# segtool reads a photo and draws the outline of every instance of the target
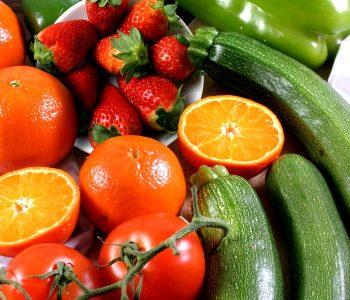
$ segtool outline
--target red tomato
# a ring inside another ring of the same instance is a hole
[[[192,233],[177,242],[176,246],[181,253],[176,257],[170,248],[155,256],[150,262],[147,263],[142,272],[143,276],[143,280],[141,296],[141,300],[181,300],[186,300],[195,299],[199,294],[203,281],[205,270],[205,259],[201,243],[196,233]],[[99,265],[106,265],[115,258],[120,257],[120,247],[112,245],[131,241],[135,242],[141,251],[147,251],[156,246],[176,232],[186,226],[186,222],[182,219],[168,214],[152,214],[138,217],[127,221],[114,229],[107,238],[101,250],[99,260]],[[102,269],[102,275],[108,284],[121,280],[125,275],[127,271],[125,264],[122,262],[117,262],[111,266]],[[113,293],[113,299],[120,299],[120,291]]]
[[[32,300],[41,300],[48,299],[48,297],[53,278],[43,280],[35,278],[27,278],[29,277],[44,274],[55,269],[58,262],[63,262],[72,266],[76,275],[84,284],[90,288],[102,287],[99,271],[93,267],[91,261],[75,250],[66,246],[59,244],[40,244],[28,248],[16,256],[10,263],[7,269],[6,278],[21,282],[24,288],[29,294]],[[78,286],[72,282],[65,289],[63,295],[63,300],[72,300],[83,294]],[[0,289],[5,295],[8,300],[20,300],[24,299],[21,293],[10,285],[3,285]],[[57,299],[56,292],[50,299]],[[108,298],[97,297],[93,299],[100,300]]]

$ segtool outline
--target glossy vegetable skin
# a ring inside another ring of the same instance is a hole
[[[340,208],[344,212],[345,220],[350,213],[350,178],[349,174],[350,156],[350,105],[321,78],[311,70],[289,57],[257,41],[237,33],[219,33],[213,28],[207,28],[198,29],[189,49],[189,54],[196,66],[203,69],[215,80],[232,90],[237,91],[266,105],[279,115],[281,121],[288,125],[290,130],[295,133],[315,163],[327,178],[331,184]]]
[[[205,270],[205,262],[204,255],[201,243],[196,233],[191,233],[175,243],[180,255],[175,255],[171,249],[167,249],[157,255],[144,266],[142,273],[143,280],[142,282],[141,299],[146,300],[176,300],[180,299],[187,300],[195,300],[199,292],[203,282]],[[139,249],[145,252],[157,246],[176,232],[182,229],[187,224],[183,219],[167,214],[152,214],[141,216],[127,221],[117,227],[110,233],[102,247],[99,258],[99,265],[105,265],[114,259],[120,257],[121,247],[115,246],[130,241],[135,242]],[[116,262],[112,266],[101,269],[102,275],[108,285],[123,279],[127,271],[126,263],[122,262]],[[120,299],[120,294],[117,290],[116,292],[106,295],[111,299]],[[129,298],[132,299],[131,287],[129,285]],[[137,287],[138,280],[135,280],[135,287]]]
[[[276,162],[268,172],[266,184],[270,200],[284,230],[284,235],[288,243],[288,247],[293,284],[291,289],[292,293],[292,299],[350,299],[350,244],[349,239],[335,206],[333,198],[325,180],[313,164],[299,155],[290,154],[282,157]]]
[[[32,34],[38,34],[41,30],[54,23],[59,16],[63,14],[66,10],[81,0],[23,0],[23,7],[25,19],[27,25]]]
[[[53,300],[57,299],[57,289],[54,290],[53,294],[49,297],[51,285],[54,281],[49,279],[43,280],[36,278],[29,278],[32,276],[42,275],[57,269],[57,263],[62,262],[68,265],[72,266],[74,272],[84,285],[92,289],[100,287],[104,285],[100,278],[99,270],[93,266],[92,262],[77,251],[67,246],[60,244],[38,244],[23,251],[14,258],[10,263],[6,272],[6,278],[18,281],[28,293],[32,300],[42,300],[44,299]],[[73,282],[69,284],[63,289],[62,300],[74,300],[83,295],[83,293],[79,286]],[[5,295],[7,300],[25,300],[24,296],[16,289],[10,285],[2,285],[0,291]],[[95,300],[108,300],[105,296],[92,298]]]
[[[326,35],[334,35],[350,28],[350,0],[315,0],[311,1],[299,0],[235,0],[179,0],[180,5],[185,9],[209,25],[215,26],[218,30],[238,32],[258,40],[294,58],[311,67],[317,67],[323,64],[327,57],[327,50]]]
[[[220,300],[233,299],[283,299],[283,284],[280,263],[274,239],[266,215],[258,197],[254,190],[246,180],[240,177],[229,175],[226,169],[222,166],[211,168],[202,166],[197,173],[191,179],[193,185],[200,186],[198,196],[200,212],[205,216],[222,219],[228,223],[230,230],[228,236],[224,239],[219,248],[206,256],[206,279],[203,289],[203,298]],[[218,230],[204,229],[201,234],[206,247],[211,251],[221,236]]]

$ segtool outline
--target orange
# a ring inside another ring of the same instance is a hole
[[[0,69],[11,66],[19,65],[23,65],[25,62],[25,45],[22,28],[14,12],[6,5],[0,0]]]
[[[67,89],[53,76],[35,68],[24,66],[16,66],[0,69],[0,174],[17,169],[34,166],[53,166],[59,162],[68,155],[72,148],[77,134],[77,119],[73,100]]]
[[[87,159],[80,171],[80,183],[82,198],[82,209],[88,220],[101,230],[107,233],[111,232],[116,226],[129,219],[142,215],[161,212],[177,215],[182,207],[186,193],[186,187],[184,175],[178,159],[171,150],[159,142],[149,138],[138,136],[121,136],[109,139],[97,147]]]
[[[228,168],[231,173],[243,176],[248,178],[256,175],[278,158],[281,152],[284,142],[284,135],[282,127],[277,117],[268,108],[250,100],[234,96],[217,96],[206,98],[194,103],[185,109],[179,121],[179,146],[182,153],[186,160],[192,165],[197,168],[203,165],[213,166],[219,164]]]
[[[14,256],[26,248],[39,243],[63,243],[69,238],[73,231],[77,222],[79,211],[80,198],[79,189],[73,178],[65,172],[57,169],[42,167],[35,168],[27,168],[8,173],[0,177],[0,255],[9,256]]]

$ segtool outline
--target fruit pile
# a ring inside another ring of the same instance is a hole
[[[94,147],[111,137],[122,135],[142,135],[143,126],[156,131],[176,131],[179,118],[185,105],[181,92],[181,85],[195,70],[187,55],[188,42],[185,37],[169,32],[172,27],[179,26],[179,18],[176,14],[176,5],[164,5],[163,1],[155,0],[142,0],[130,7],[129,0],[113,1],[89,0],[85,2],[88,20],[73,20],[52,25],[41,31],[36,37],[32,49],[38,67],[59,77],[78,100],[80,127],[84,131],[87,127],[90,143]],[[117,77],[118,87],[111,85],[107,79],[112,75]],[[86,120],[90,120],[87,126]]]
[[[192,300],[199,299],[285,299],[285,286],[292,285],[292,299],[350,299],[350,244],[346,228],[350,206],[349,186],[350,106],[315,73],[287,56],[241,34],[227,32],[221,33],[210,27],[200,27],[189,40],[174,34],[171,28],[179,21],[175,4],[165,5],[163,0],[140,0],[135,3],[127,0],[85,0],[73,8],[83,8],[88,20],[73,20],[50,25],[34,36],[31,48],[37,68],[23,65],[26,54],[21,28],[14,13],[0,1],[0,264],[5,255],[9,262],[7,268],[0,268],[0,298],[17,300],[92,299]],[[195,102],[185,108],[181,88],[196,69],[204,71],[220,84],[256,99],[270,108],[249,99],[231,95],[211,96]],[[88,135],[94,150],[82,163],[77,179],[59,169],[58,164],[71,154],[79,129]],[[95,230],[95,244],[87,256],[65,245],[77,228],[80,217],[85,217]],[[285,142],[284,129],[276,114],[297,135],[314,164],[296,153],[280,156]],[[141,135],[154,131],[178,132],[178,151],[173,151],[155,139]],[[258,174],[266,177],[265,190],[272,209],[266,215],[265,204],[247,180]],[[276,238],[287,243],[291,282],[283,275]],[[276,222],[276,231],[271,228],[270,220]],[[193,198],[186,203],[189,189]]]

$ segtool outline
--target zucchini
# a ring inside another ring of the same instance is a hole
[[[202,166],[196,174],[192,176],[191,181],[193,185],[200,186],[198,193],[198,203],[200,213],[208,217],[221,219],[227,222],[230,228],[229,233],[216,251],[206,256],[206,281],[204,285],[203,298],[208,299],[226,300],[231,299],[283,299],[283,284],[282,273],[277,248],[266,215],[258,197],[254,190],[246,180],[238,176],[229,175],[228,171],[223,166],[217,166],[213,168]],[[204,229],[201,233],[207,249],[218,243],[218,230]]]
[[[270,107],[289,127],[297,136],[308,152],[314,162],[324,174],[332,185],[339,200],[340,211],[345,211],[345,219],[349,218],[350,210],[350,107],[342,97],[314,72],[293,59],[257,41],[237,33],[218,33],[214,28],[204,27],[198,29],[191,42],[188,52],[193,63],[218,82],[233,90],[240,92],[245,96],[252,97]]]
[[[298,155],[291,154],[282,156],[272,167],[269,171],[266,180],[267,189],[272,206],[279,218],[288,244],[288,253],[292,275],[292,299],[318,300],[339,299],[350,299],[350,242],[335,205],[330,191],[326,182],[316,167],[306,159]]]

